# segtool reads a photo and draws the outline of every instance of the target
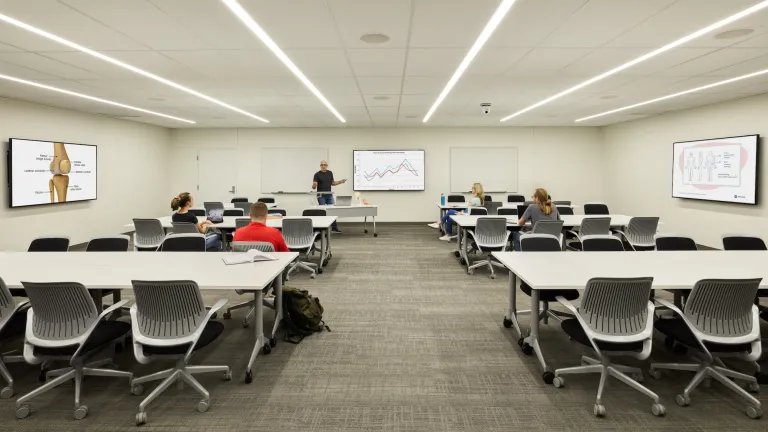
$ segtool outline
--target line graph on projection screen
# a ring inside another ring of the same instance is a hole
[[[354,151],[354,190],[398,190],[402,191],[413,190],[424,190],[424,151],[420,150],[388,151]]]

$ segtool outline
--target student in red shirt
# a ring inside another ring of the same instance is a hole
[[[238,242],[242,241],[249,242],[267,242],[272,243],[276,252],[290,252],[280,231],[274,228],[266,226],[266,221],[268,213],[268,206],[262,202],[258,202],[253,204],[250,210],[250,216],[252,221],[250,224],[235,231],[233,241]]]

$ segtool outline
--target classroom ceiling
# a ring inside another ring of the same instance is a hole
[[[239,0],[241,4],[348,121],[344,125],[218,0],[0,0],[1,13],[168,79],[270,120],[265,124],[0,21],[0,73],[196,121],[192,125],[93,102],[0,79],[0,96],[174,128],[193,127],[423,127],[446,126],[572,126],[577,118],[768,68],[768,8],[714,32],[750,28],[753,33],[731,39],[718,39],[711,33],[504,123],[498,121],[505,116],[755,4],[759,0],[518,0],[427,125],[420,122],[499,4],[499,0]],[[758,77],[582,123],[577,125],[605,125],[768,92],[768,74]],[[389,36],[389,42],[372,44],[361,41],[361,35],[373,33]],[[482,114],[480,103],[492,102],[491,114]]]

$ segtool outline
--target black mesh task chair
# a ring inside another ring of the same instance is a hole
[[[261,197],[257,199],[257,202],[267,203],[269,204],[273,204],[276,202],[274,197]]]
[[[199,218],[206,218],[207,216],[207,211],[203,208],[191,208],[187,211],[192,214]]]
[[[584,215],[610,215],[609,210],[607,205],[602,203],[585,203],[584,206]]]
[[[160,248],[161,251],[166,252],[206,252],[206,244],[205,235],[201,234],[171,234],[165,238]]]
[[[70,241],[68,237],[40,237],[32,240],[28,248],[28,252],[67,252]]]
[[[504,207],[506,208],[498,208],[497,213],[498,215],[509,216],[517,216],[518,212],[516,208]]]
[[[768,250],[764,241],[760,237],[741,235],[724,235],[722,239],[724,250],[732,251],[733,250],[747,251]]]
[[[127,252],[130,247],[130,237],[126,235],[114,235],[116,236],[99,237],[91,239],[86,246],[86,252]],[[120,290],[108,289],[104,289],[100,292],[102,297],[113,296],[113,301],[116,303],[120,301]],[[128,308],[123,306],[122,311],[128,312]]]
[[[581,237],[581,246],[584,252],[621,252],[625,251],[622,240],[617,237],[606,233],[602,235],[585,235]]]
[[[486,208],[482,207],[472,207],[468,210],[470,210],[469,214],[472,215],[480,216],[484,216],[488,215],[488,212]]]
[[[231,203],[248,202],[248,198],[246,197],[236,197],[231,199]]]
[[[485,195],[484,198],[484,202],[493,201],[493,200],[492,196],[488,195]]]
[[[448,195],[447,198],[447,202],[450,203],[463,203],[466,201],[464,196],[462,195]]]
[[[224,217],[233,216],[237,216],[241,217],[245,215],[243,209],[239,208],[229,208],[224,210],[223,215]]]
[[[302,216],[327,216],[327,213],[325,209],[306,209],[302,211]]]
[[[517,194],[511,194],[507,196],[507,201],[508,203],[525,202],[525,200],[524,196]]]
[[[696,242],[691,238],[682,236],[670,235],[656,235],[654,240],[655,240],[656,251],[694,251],[698,250]],[[673,293],[674,297],[674,304],[678,306],[683,306],[684,300],[689,297],[691,290],[665,290]],[[674,345],[672,339],[667,339],[667,345],[669,346]]]

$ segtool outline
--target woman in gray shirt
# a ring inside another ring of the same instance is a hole
[[[553,204],[546,189],[542,188],[537,188],[532,196],[533,204],[530,204],[518,221],[518,225],[523,225],[530,221],[533,227],[539,220],[559,220],[559,215],[557,209]],[[513,247],[514,251],[520,251],[520,231],[516,231],[512,233],[513,239]]]

